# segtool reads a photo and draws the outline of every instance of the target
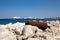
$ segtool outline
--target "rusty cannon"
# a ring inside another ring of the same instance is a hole
[[[26,20],[25,25],[29,25],[36,26],[40,29],[45,30],[46,28],[50,28],[50,26],[46,25],[48,24],[44,22],[40,22],[30,21],[31,20],[27,21]]]

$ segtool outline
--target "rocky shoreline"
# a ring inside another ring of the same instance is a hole
[[[4,25],[0,25],[0,40],[60,40],[60,21],[56,20],[58,21],[47,21],[47,23],[50,27],[50,29],[48,28],[45,30],[44,31],[35,26],[29,25],[25,25],[25,23],[20,23],[18,22],[13,24],[11,23]]]

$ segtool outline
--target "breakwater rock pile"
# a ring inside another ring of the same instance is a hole
[[[11,23],[4,25],[0,25],[0,40],[60,40],[60,21],[47,21],[47,24],[51,27],[46,29],[47,30],[42,30],[35,26],[29,25],[25,25],[25,23],[20,23],[18,22],[13,24]]]

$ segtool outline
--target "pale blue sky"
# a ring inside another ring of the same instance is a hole
[[[35,17],[33,16],[42,17],[60,17],[60,0],[0,0],[0,18],[9,18],[15,16],[27,17],[28,16]]]

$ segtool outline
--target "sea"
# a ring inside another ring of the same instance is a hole
[[[20,19],[15,19],[11,18],[9,19],[0,19],[0,25],[3,24],[13,23],[11,24],[18,22],[24,23],[24,22],[29,20],[38,21],[38,22],[41,21],[46,22],[47,21],[51,21],[55,20],[56,22],[56,19],[50,19],[52,18],[46,19],[22,19],[24,18]]]

